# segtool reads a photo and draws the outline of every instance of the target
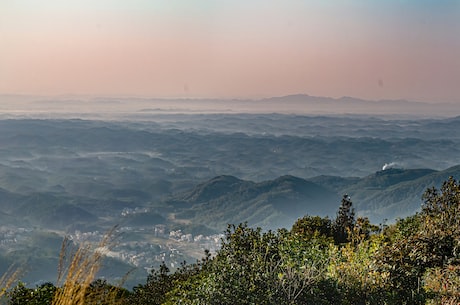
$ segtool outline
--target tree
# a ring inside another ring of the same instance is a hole
[[[385,270],[381,270],[375,257],[382,246],[383,239],[381,235],[372,235],[370,238],[362,240],[358,243],[350,242],[340,246],[335,245],[331,248],[330,255],[329,275],[335,282],[339,292],[341,301],[338,304],[362,305],[369,304],[391,304],[386,302],[387,296],[385,292],[389,287],[389,273]]]
[[[173,276],[170,272],[169,268],[163,262],[158,270],[152,270],[147,279],[146,284],[137,286],[133,288],[133,292],[129,299],[131,304],[159,305],[163,304],[166,299],[166,293],[173,289]]]
[[[433,300],[433,304],[459,304],[460,300],[460,204],[460,185],[452,176],[444,182],[439,190],[433,188],[426,191],[424,195],[424,203],[422,207],[421,217],[423,218],[420,228],[423,235],[423,239],[420,243],[420,253],[416,258],[425,262],[425,270],[423,279],[425,284],[425,290],[434,294]]]
[[[86,292],[85,303],[86,305],[107,304],[113,305],[122,304],[126,304],[127,299],[129,295],[129,291],[123,288],[109,284],[106,280],[98,279],[91,283]]]
[[[207,273],[207,269],[210,262],[210,252],[206,250],[205,255],[201,260],[191,264],[184,262],[181,265],[175,272],[171,273],[168,267],[163,262],[158,270],[152,270],[147,279],[146,284],[134,287],[133,292],[129,297],[128,304],[175,304],[179,303],[184,304],[194,304],[189,302],[192,300],[204,299],[204,295],[197,294],[196,290],[203,286],[198,284],[201,278]]]
[[[345,242],[349,241],[349,236],[355,224],[355,213],[352,207],[352,202],[350,197],[346,193],[342,199],[341,204],[337,213],[337,216],[333,224],[333,229],[334,239],[337,244],[345,243]]]
[[[297,220],[292,227],[291,233],[298,235],[305,239],[317,238],[321,236],[328,239],[333,237],[332,225],[332,221],[327,217],[323,218],[319,216],[313,216],[305,215],[305,216]]]
[[[8,303],[10,305],[46,305],[51,304],[57,288],[51,283],[44,283],[40,285],[35,288],[28,288],[24,283],[20,282],[7,294],[8,298],[9,298]]]
[[[329,304],[334,295],[331,290],[327,290],[327,271],[330,261],[329,249],[332,239],[320,234],[315,231],[310,237],[306,237],[295,232],[295,230],[280,236],[279,249],[279,260],[276,270],[279,280],[275,282],[277,289],[281,291],[282,300],[280,304],[321,304],[325,303]],[[327,293],[323,293],[326,289]],[[322,220],[328,220],[327,218]]]
[[[301,235],[282,229],[276,232],[270,231],[264,232],[259,228],[251,228],[244,224],[229,226],[222,242],[222,247],[201,272],[187,281],[181,281],[174,290],[170,292],[167,304],[236,304],[278,304],[282,305],[303,304],[319,304],[328,298],[319,291],[319,286],[325,280],[329,258],[328,254],[330,241],[320,236],[307,239]]]
[[[358,217],[356,220],[351,232],[349,232],[349,238],[353,245],[356,245],[364,241],[368,240],[371,236],[380,232],[381,231],[379,227],[379,226],[371,224],[368,218],[366,217]]]
[[[418,304],[428,299],[436,300],[443,304],[448,304],[452,301],[457,304],[455,300],[460,299],[460,295],[452,295],[450,291],[459,291],[460,287],[456,286],[458,282],[447,280],[451,276],[457,275],[460,264],[460,185],[451,177],[444,182],[439,190],[434,188],[428,189],[423,196],[423,203],[421,212],[415,215],[397,221],[395,225],[387,228],[384,232],[386,243],[376,255],[382,268],[388,272],[392,286],[392,294],[394,299],[407,304]],[[444,283],[449,287],[444,290],[432,283]]]
[[[220,250],[213,260],[209,275],[209,304],[280,304],[280,291],[276,290],[277,275],[276,268],[278,267],[280,258],[278,248],[279,239],[277,234],[271,231],[262,233],[261,228],[251,228],[244,224],[237,225],[239,226],[231,225],[228,227]]]

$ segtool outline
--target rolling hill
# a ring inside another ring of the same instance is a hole
[[[312,178],[312,181],[337,192],[343,194],[348,193],[351,197],[355,208],[359,215],[366,216],[370,218],[372,222],[377,223],[387,220],[391,222],[398,218],[402,218],[415,213],[420,209],[422,203],[422,197],[427,188],[438,187],[451,176],[458,179],[460,176],[460,166],[455,166],[441,171],[437,171],[430,169],[402,169],[396,168],[380,171],[362,178],[357,178],[353,179],[347,178],[324,176]]]
[[[460,178],[460,165],[440,171],[429,169],[408,169],[394,168],[378,171],[373,174],[361,178],[325,176],[320,176],[309,179],[304,179],[288,175],[258,183],[239,179],[233,176],[218,176],[196,186],[165,201],[165,205],[174,206],[176,217],[187,222],[204,224],[216,230],[224,228],[227,223],[238,223],[247,221],[251,226],[260,226],[264,228],[289,227],[296,219],[306,214],[335,217],[336,212],[342,195],[347,194],[351,196],[354,208],[359,216],[367,216],[374,223],[380,223],[384,221],[390,221],[413,214],[419,210],[422,203],[422,195],[428,188],[438,187],[451,176]]]
[[[250,225],[273,229],[277,227],[284,227],[289,226],[298,218],[306,214],[333,215],[340,199],[334,192],[307,180],[291,176],[283,176],[276,179],[258,183],[254,182],[241,180],[232,176],[218,176],[174,197],[167,202],[180,208],[175,216],[196,223],[202,223],[220,231],[229,223],[238,223],[247,221]]]

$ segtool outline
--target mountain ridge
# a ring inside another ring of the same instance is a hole
[[[417,212],[422,202],[422,196],[426,189],[432,187],[438,187],[451,176],[460,177],[460,165],[440,171],[425,168],[413,169],[392,168],[378,171],[370,175],[360,178],[328,176],[321,176],[305,179],[289,175],[281,176],[272,180],[257,182],[242,180],[232,176],[217,176],[186,191],[179,197],[171,197],[182,204],[177,206],[181,211],[176,215],[192,222],[205,223],[216,229],[228,223],[237,222],[252,221],[251,225],[258,225],[264,227],[270,222],[280,224],[291,223],[296,219],[306,214],[334,217],[340,203],[340,198],[345,194],[350,195],[358,215],[369,217],[372,222],[377,223],[381,222],[385,219],[392,221],[400,217]],[[207,197],[197,197],[191,194],[199,193],[204,185],[206,187]],[[226,188],[222,185],[227,182],[236,183],[237,187],[230,185]]]
[[[284,113],[330,113],[341,114],[346,113],[365,114],[437,116],[449,116],[460,114],[460,105],[454,103],[440,102],[442,103],[418,101],[403,99],[373,99],[345,96],[336,98],[324,96],[315,96],[300,93],[281,96],[258,98],[205,98],[201,97],[175,98],[132,97],[126,96],[111,97],[95,96],[90,97],[86,96],[57,96],[51,97],[19,95],[0,95],[5,104],[10,105],[2,111],[6,117],[23,113],[29,115],[35,113],[39,118],[45,110],[48,116],[68,117],[69,113],[74,113],[81,118],[100,118],[105,115],[116,116],[122,113],[123,116],[137,114],[143,116],[150,113]],[[270,107],[260,107],[262,103]]]
[[[176,215],[180,217],[184,217],[193,222],[206,223],[217,229],[223,229],[227,223],[251,221],[251,225],[260,225],[267,228],[270,219],[281,225],[291,224],[296,219],[307,213],[318,214],[325,216],[334,213],[336,204],[340,199],[325,188],[307,180],[289,175],[282,176],[273,180],[265,181],[258,183],[239,179],[234,176],[218,176],[200,184],[170,201],[175,205],[179,202],[182,208],[187,206],[191,208]],[[203,186],[206,190],[206,197],[195,195],[203,193]],[[226,181],[232,183],[228,188],[223,187]],[[272,214],[276,214],[279,220],[273,220]],[[321,201],[321,209],[316,208]],[[211,222],[204,220],[211,217]],[[210,200],[203,201],[204,197]]]

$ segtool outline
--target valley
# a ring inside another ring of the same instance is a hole
[[[55,280],[60,247],[65,235],[76,244],[100,240],[104,233],[116,226],[117,242],[109,252],[101,276],[114,280],[120,279],[132,269],[127,285],[141,282],[149,270],[164,261],[173,268],[185,261],[191,262],[202,257],[205,249],[215,252],[227,224],[244,222],[265,229],[290,228],[295,220],[307,214],[334,217],[343,194],[350,194],[357,215],[368,217],[375,224],[391,223],[397,218],[413,214],[419,209],[423,192],[430,187],[437,187],[450,176],[460,177],[460,135],[456,132],[460,125],[460,118],[403,118],[399,116],[255,114],[144,114],[132,120],[94,120],[51,118],[20,118],[0,120],[0,254],[4,271],[13,261],[30,267],[23,278],[31,284]]]

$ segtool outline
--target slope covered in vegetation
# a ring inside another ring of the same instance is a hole
[[[373,225],[365,218],[355,218],[350,197],[344,196],[335,219],[307,215],[297,220],[290,230],[266,231],[243,224],[229,225],[222,242],[222,247],[214,257],[205,252],[204,259],[193,264],[184,264],[172,273],[165,264],[150,273],[145,283],[137,285],[130,291],[116,287],[101,280],[91,282],[94,278],[76,277],[58,287],[48,283],[31,289],[20,283],[6,293],[8,304],[458,304],[460,300],[460,255],[458,250],[460,245],[460,184],[451,177],[438,189],[432,188],[425,191],[421,212],[398,221],[391,225]],[[73,267],[80,266],[87,271],[88,263],[99,264],[99,258],[89,255],[87,260],[77,261]],[[73,299],[71,292],[74,287],[79,296]],[[94,272],[86,272],[90,276],[94,276]],[[63,302],[63,296],[68,298]]]

